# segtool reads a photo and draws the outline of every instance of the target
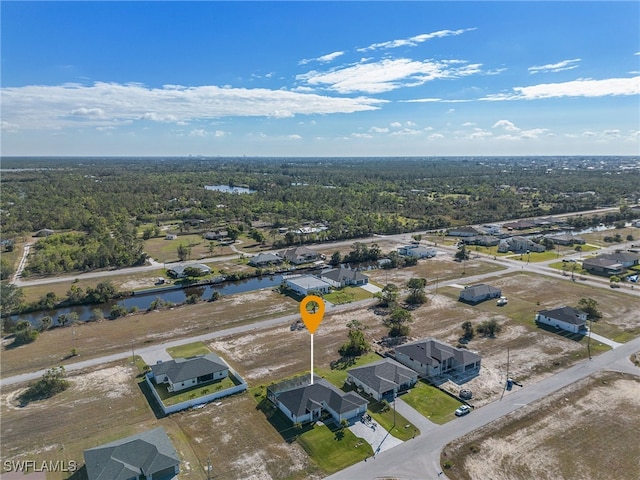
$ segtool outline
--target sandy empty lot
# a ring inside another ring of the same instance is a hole
[[[640,377],[618,373],[604,372],[572,385],[545,399],[528,406],[448,445],[443,452],[442,461],[453,465],[447,472],[449,478],[459,480],[467,479],[520,480],[540,479],[593,480],[624,480],[640,478],[640,444],[637,440],[640,426]]]

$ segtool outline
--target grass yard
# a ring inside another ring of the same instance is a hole
[[[376,422],[395,437],[403,441],[409,440],[420,434],[420,430],[411,423],[405,417],[394,411],[393,403],[389,404],[386,409],[384,404],[369,398],[370,402],[368,407],[368,411]]]
[[[367,442],[357,437],[349,430],[331,424],[329,425],[317,425],[312,429],[301,434],[297,441],[326,474],[334,473],[369,457],[373,455],[373,450]]]
[[[329,369],[325,368],[314,368],[315,373],[339,388],[342,388],[347,378],[347,370],[352,368],[359,367],[382,359],[378,354],[371,352],[362,356],[343,360],[342,359],[333,363]]]
[[[163,383],[159,384],[154,384],[154,386],[165,406],[169,406],[190,400],[194,400],[202,396],[208,395],[216,392],[236,386],[236,383],[229,377],[223,378],[225,379],[204,385],[198,385],[192,388],[186,390],[182,390],[178,392],[169,392],[167,389],[167,385]]]
[[[179,260],[177,249],[181,244],[191,248],[190,261],[197,261],[198,259],[230,255],[234,254],[233,250],[227,245],[221,245],[218,241],[213,241],[214,247],[210,251],[210,241],[205,239],[200,234],[187,234],[180,235],[174,240],[168,240],[164,237],[152,238],[144,242],[144,251],[152,258],[159,262],[175,262]]]
[[[373,294],[359,287],[345,287],[338,290],[333,290],[331,293],[323,295],[324,299],[332,303],[337,305],[372,298]]]
[[[193,343],[187,344],[179,346],[167,348],[166,350],[172,358],[187,358],[199,355],[205,355],[213,352],[202,342],[195,342]]]
[[[419,381],[411,391],[401,397],[403,400],[424,416],[433,422],[439,424],[443,424],[455,418],[454,412],[462,403],[423,381]]]

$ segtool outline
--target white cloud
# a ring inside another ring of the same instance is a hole
[[[311,59],[303,59],[298,62],[299,65],[304,65],[313,62],[318,62],[325,63],[330,62],[346,53],[343,51],[337,51],[335,52]]]
[[[1,130],[7,132],[7,133],[12,132],[16,132],[20,129],[18,124],[7,122],[9,121],[2,120],[0,123]]]
[[[393,122],[389,124],[391,125],[389,126],[396,128],[398,128],[402,127],[402,123],[400,122]]]
[[[494,128],[502,128],[507,131],[519,131],[520,129],[516,127],[513,123],[507,120],[499,120],[491,127]]]
[[[579,66],[578,64],[582,59],[576,59],[564,60],[556,63],[539,66],[533,66],[528,68],[529,74],[544,73],[555,73],[563,71],[575,69]]]
[[[488,95],[480,100],[491,101],[516,100],[526,100],[552,98],[567,97],[595,97],[625,95],[640,95],[640,76],[628,78],[614,78],[601,80],[581,79],[573,81],[558,83],[542,84],[525,87],[513,87],[514,93]]]
[[[323,86],[331,90],[344,94],[358,92],[371,93],[383,93],[403,87],[415,87],[437,79],[446,79],[463,77],[481,73],[481,64],[469,64],[463,61],[455,60],[432,61],[432,60],[419,61],[403,58],[398,59],[385,59],[375,62],[353,64],[345,67],[337,68],[324,72],[314,70],[297,76],[297,80],[311,86]]]
[[[474,139],[492,137],[493,133],[492,132],[483,130],[479,128],[475,128],[473,133],[469,134],[469,138]]]
[[[467,127],[470,126],[474,126],[478,125],[474,122],[466,122],[461,125]]]
[[[369,134],[365,133],[353,133],[350,135],[354,138],[358,138],[367,139],[373,138],[373,136]]]
[[[303,137],[297,134],[291,134],[287,136],[288,139],[295,140],[301,140],[302,138]]]
[[[444,138],[444,135],[443,135],[439,133],[434,133],[427,138],[430,140],[436,140]]]
[[[56,129],[81,123],[88,126],[117,126],[139,120],[184,123],[194,120],[228,117],[265,117],[282,118],[298,115],[349,113],[376,110],[388,101],[364,97],[346,98],[294,92],[284,90],[254,89],[209,86],[187,87],[175,85],[168,85],[161,88],[149,88],[139,84],[122,84],[98,82],[90,86],[71,84],[53,86],[37,85],[2,88],[2,108],[3,120],[13,125],[28,125],[30,129]]]
[[[368,130],[375,133],[388,133],[389,131],[389,129],[385,127],[372,127]]]
[[[444,30],[428,33],[418,35],[404,39],[398,39],[379,43],[375,43],[363,48],[357,49],[360,52],[382,49],[388,49],[409,46],[413,47],[419,45],[419,44],[434,38],[440,38],[459,35],[466,32],[475,30],[475,28],[466,28],[468,29],[450,30]]]

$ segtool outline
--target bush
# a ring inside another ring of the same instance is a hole
[[[490,320],[482,321],[476,326],[476,331],[481,334],[485,337],[493,337],[497,334],[501,332],[502,328],[494,318]]]
[[[40,380],[30,386],[25,392],[20,395],[19,399],[23,404],[32,401],[49,398],[67,389],[70,383],[65,378],[65,370],[63,366],[48,369]]]
[[[15,333],[15,338],[13,343],[16,345],[22,345],[26,344],[31,343],[37,339],[39,332],[29,326],[28,328],[20,330]]]

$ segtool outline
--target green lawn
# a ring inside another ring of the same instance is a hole
[[[462,403],[458,401],[434,387],[429,385],[420,380],[413,389],[402,397],[404,401],[431,421],[438,424],[442,424],[451,420],[455,417],[454,412]]]
[[[372,352],[365,355],[353,359],[349,359],[345,361],[340,361],[334,362],[331,369],[321,368],[315,368],[314,373],[320,376],[339,388],[343,386],[347,376],[347,370],[356,367],[365,365],[381,359],[382,358],[378,355]]]
[[[334,290],[330,293],[323,296],[324,299],[334,304],[342,304],[372,298],[373,294],[359,287],[345,287],[341,289]]]
[[[386,411],[384,409],[384,403],[369,399],[368,411],[375,421],[395,437],[403,441],[408,440],[420,434],[420,431],[404,417],[398,413],[394,412],[393,403],[390,404]]]
[[[167,351],[172,358],[186,358],[194,356],[212,353],[210,349],[202,342],[195,342],[193,343],[187,344],[179,346],[167,348],[166,352]]]
[[[153,385],[165,406],[174,405],[185,401],[197,399],[199,397],[211,394],[218,391],[234,387],[236,385],[230,376],[216,382],[204,385],[200,385],[177,393],[167,391],[167,385],[163,383]]]
[[[316,425],[314,428],[303,433],[298,438],[298,442],[309,455],[327,474],[331,474],[363,460],[373,455],[372,447],[365,441],[357,437],[349,430],[333,425]]]

